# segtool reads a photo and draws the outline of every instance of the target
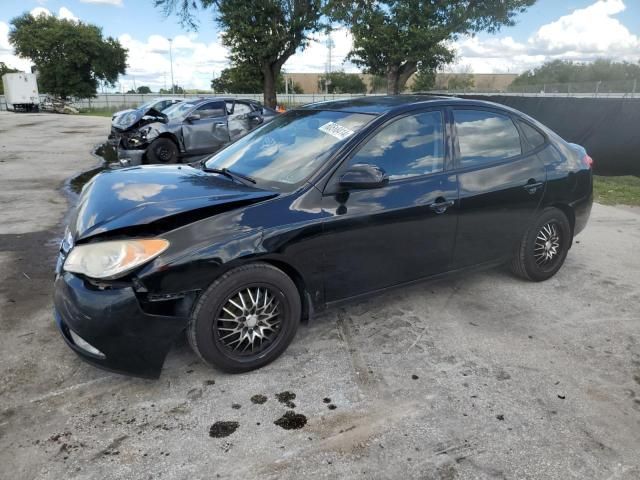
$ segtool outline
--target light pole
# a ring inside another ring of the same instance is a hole
[[[173,39],[169,38],[168,40],[170,45],[169,51],[170,55],[170,62],[171,76],[172,94],[175,95],[175,87],[173,73],[172,51],[172,43]]]

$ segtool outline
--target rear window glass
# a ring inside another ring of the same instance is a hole
[[[524,122],[518,121],[519,124],[526,140],[531,150],[535,149],[544,144],[545,142],[545,137],[536,129],[528,124]]]
[[[460,153],[460,167],[466,167],[488,163],[516,156],[522,153],[519,133],[510,117],[492,112],[476,110],[454,110],[454,116]]]

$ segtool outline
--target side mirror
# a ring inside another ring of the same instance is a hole
[[[369,164],[355,164],[348,169],[339,179],[339,185],[346,188],[369,189],[381,187],[387,184],[390,179],[383,169],[375,165]]]
[[[201,119],[201,118],[200,114],[197,114],[193,113],[195,114],[191,114],[187,117],[187,121],[190,122],[196,121]]]

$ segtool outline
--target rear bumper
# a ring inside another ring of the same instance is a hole
[[[66,343],[84,360],[96,366],[110,371],[148,378],[159,378],[165,358],[174,341],[187,325],[188,317],[177,317],[146,314],[141,308],[133,289],[129,287],[100,290],[90,287],[79,277],[65,272],[56,279],[55,284],[54,303],[55,307],[54,314],[56,323]],[[70,330],[101,352],[104,356],[94,354],[74,342]]]

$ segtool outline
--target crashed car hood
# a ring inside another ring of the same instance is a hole
[[[112,121],[112,125],[119,130],[126,130],[134,126],[144,118],[142,117],[149,117],[165,123],[168,121],[168,117],[161,112],[153,108],[147,108],[135,110],[124,111],[120,114]]]
[[[200,211],[204,212],[215,207],[223,207],[234,208],[234,204],[244,205],[276,196],[276,192],[250,187],[234,182],[229,179],[188,166],[144,166],[115,170],[107,170],[97,175],[84,187],[77,208],[70,221],[69,229],[74,241],[86,239],[96,235],[128,227],[148,225],[159,220],[178,216],[187,212]]]

